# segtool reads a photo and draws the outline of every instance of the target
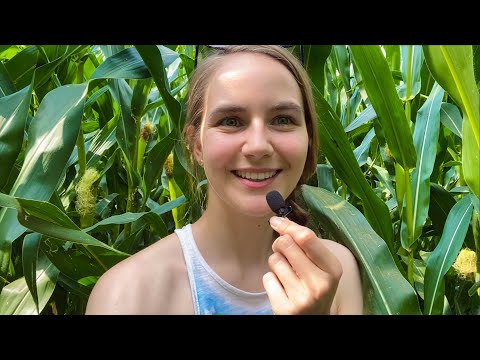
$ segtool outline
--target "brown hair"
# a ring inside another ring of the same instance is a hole
[[[297,184],[297,188],[292,192],[286,200],[287,205],[292,206],[293,210],[289,218],[304,226],[308,221],[307,214],[296,202],[296,195],[298,187],[306,182],[316,172],[318,147],[317,132],[317,119],[311,82],[308,74],[298,59],[285,48],[275,45],[230,45],[205,58],[195,70],[190,80],[189,88],[187,96],[187,109],[183,135],[191,149],[195,139],[199,136],[201,124],[205,108],[205,93],[212,77],[226,55],[245,52],[264,54],[282,63],[296,79],[302,94],[306,125],[309,138],[309,144],[307,156],[303,172]],[[186,136],[188,128],[192,128],[190,136]],[[198,167],[194,166],[194,172],[198,174]],[[192,155],[191,156],[192,164],[196,164]]]

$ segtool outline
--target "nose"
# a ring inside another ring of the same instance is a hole
[[[244,133],[245,135],[244,143],[242,149],[242,153],[247,157],[255,159],[259,159],[267,156],[271,156],[273,152],[273,147],[271,141],[271,135],[263,120],[259,119],[251,122],[247,131]]]

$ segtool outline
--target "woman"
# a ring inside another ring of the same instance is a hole
[[[203,169],[208,181],[208,196],[206,209],[199,219],[114,266],[99,279],[90,296],[86,314],[361,314],[363,306],[361,279],[355,258],[347,248],[333,241],[321,239],[306,226],[306,214],[294,201],[295,190],[315,172],[317,151],[316,118],[310,81],[300,62],[287,50],[279,46],[227,46],[202,61],[191,80],[188,96],[188,106],[184,135],[193,158]],[[276,189],[294,209],[290,219],[274,216],[266,201],[266,193]]]

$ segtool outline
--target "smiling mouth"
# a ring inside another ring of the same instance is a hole
[[[275,170],[263,172],[259,172],[239,171],[236,170],[231,172],[238,177],[251,181],[255,182],[259,182],[272,178],[278,174],[281,170]]]

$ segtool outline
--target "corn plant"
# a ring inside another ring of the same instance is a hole
[[[479,181],[480,177],[478,127],[480,120],[478,81],[478,47],[466,46],[333,46],[325,67],[326,84],[317,104],[319,116],[319,136],[325,161],[318,165],[317,188],[304,189],[305,199],[315,212],[322,215],[320,222],[328,223],[333,232],[356,254],[366,275],[366,299],[374,298],[367,311],[372,313],[475,314],[479,312],[478,211]],[[400,309],[389,305],[389,299],[405,299]],[[369,223],[357,224],[357,209]],[[398,270],[409,284],[397,282]],[[389,254],[380,256],[377,252],[384,247]],[[416,294],[417,301],[411,300],[412,289]],[[342,220],[337,215],[342,211],[346,213]],[[330,193],[337,193],[334,200]]]
[[[180,134],[184,123],[186,89],[194,65],[195,47],[190,45],[42,46],[0,46],[0,314],[83,314],[88,296],[97,279],[111,266],[198,217],[201,211],[205,180],[193,178]],[[303,199],[319,231],[349,247],[358,259],[364,281],[366,314],[470,314],[479,312],[479,152],[479,55],[477,46],[460,46],[340,45],[336,46],[305,46],[305,63],[315,89],[319,117],[318,134],[321,145],[316,175],[302,189]]]

